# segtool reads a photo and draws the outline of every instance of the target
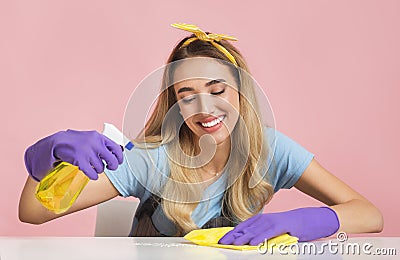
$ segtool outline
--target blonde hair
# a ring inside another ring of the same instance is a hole
[[[218,42],[233,55],[238,65],[238,69],[231,69],[237,81],[239,88],[239,110],[241,119],[237,123],[231,134],[232,151],[236,151],[230,154],[231,162],[228,166],[229,180],[232,184],[226,190],[223,197],[223,215],[235,223],[242,221],[260,212],[273,196],[273,187],[263,175],[262,169],[266,170],[267,157],[269,150],[267,140],[264,141],[263,126],[260,120],[260,115],[254,89],[254,82],[250,77],[248,68],[244,59],[237,49],[227,41]],[[159,96],[154,110],[142,131],[135,142],[144,142],[147,148],[152,147],[157,147],[164,144],[168,146],[168,152],[171,157],[176,158],[178,162],[185,161],[182,151],[189,156],[193,156],[198,152],[193,144],[195,140],[194,135],[184,122],[180,127],[173,122],[169,122],[164,120],[168,112],[177,101],[174,89],[171,85],[174,70],[173,66],[164,71],[162,86],[162,91]],[[170,175],[161,192],[161,205],[166,216],[178,226],[177,236],[198,228],[192,219],[191,214],[198,204],[202,196],[202,185],[191,185],[201,182],[200,176],[195,169],[183,166],[169,159]],[[191,35],[178,43],[168,58],[167,64],[193,57],[205,57],[230,62],[226,56],[208,42],[196,40],[186,46],[182,47],[183,42],[195,35]],[[246,130],[250,138],[245,141],[241,135]],[[245,167],[236,167],[242,162]],[[162,137],[162,128],[166,129]],[[236,169],[242,169],[239,173]],[[233,65],[228,67],[237,68]]]

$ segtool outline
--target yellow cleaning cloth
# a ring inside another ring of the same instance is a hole
[[[244,246],[228,245],[218,244],[219,239],[223,237],[226,233],[233,229],[233,227],[222,227],[216,228],[193,230],[186,235],[185,234],[184,238],[196,244],[204,246],[233,249],[238,250],[256,250],[260,247],[258,246],[242,245]],[[293,244],[297,243],[298,239],[297,237],[291,236],[287,234],[284,234],[279,236],[272,238],[268,240],[268,247],[275,245],[285,244],[286,245]]]

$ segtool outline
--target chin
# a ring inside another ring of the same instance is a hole
[[[228,130],[224,127],[218,131],[211,133],[202,132],[200,133],[196,133],[196,135],[199,139],[202,136],[211,136],[213,139],[213,144],[214,142],[217,146],[222,144],[229,140],[231,137]]]
[[[229,131],[225,130],[224,133],[219,134],[214,137],[216,144],[216,145],[220,145],[228,141],[231,137],[231,135],[227,132]]]

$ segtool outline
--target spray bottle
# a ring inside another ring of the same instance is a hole
[[[76,200],[81,192],[89,181],[89,178],[76,166],[65,162],[61,162],[46,175],[39,183],[36,188],[36,197],[44,207],[57,214],[60,214],[68,210]],[[112,124],[104,123],[103,134],[118,144],[123,146],[130,151],[133,147],[133,144]]]

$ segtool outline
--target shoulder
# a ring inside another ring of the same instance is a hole
[[[146,190],[150,191],[157,194],[169,174],[169,168],[165,150],[162,146],[154,148],[142,148],[136,146],[129,150],[127,148],[124,152],[124,161],[115,171],[105,170],[107,176],[123,197],[132,196],[141,198]]]
[[[165,145],[161,145],[153,148],[141,147],[135,147],[125,153],[125,158],[130,170],[138,179],[142,184],[148,182],[152,176],[160,174],[163,175],[167,174],[169,169],[168,164],[166,149]]]
[[[264,130],[264,134],[265,138],[268,142],[269,149],[268,156],[269,169],[268,170],[269,181],[274,187],[275,192],[282,188],[290,188],[295,184],[315,155],[309,151],[304,147],[294,140],[281,132],[273,128],[265,127]]]
[[[293,139],[274,128],[270,127],[264,127],[264,140],[266,140],[268,145],[270,149],[271,150],[276,153],[275,156],[287,156],[295,154],[298,154],[309,153],[301,144]],[[280,159],[280,157],[278,158],[274,158],[276,159]]]
[[[133,148],[124,152],[125,158],[130,165],[137,165],[138,163],[142,166],[146,166],[148,168],[155,167],[159,164],[160,155],[162,156],[164,150],[162,146],[154,147],[156,148],[134,146]]]

